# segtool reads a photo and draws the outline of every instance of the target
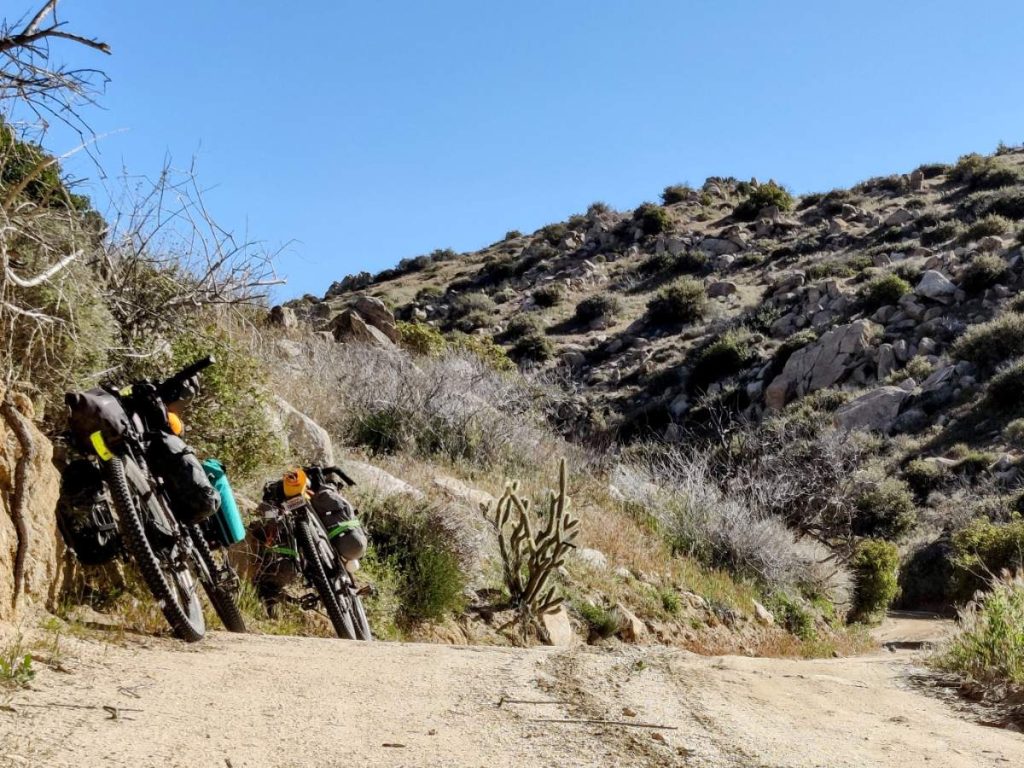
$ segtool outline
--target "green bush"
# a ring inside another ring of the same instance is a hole
[[[604,639],[612,636],[618,631],[618,620],[613,612],[603,607],[586,602],[581,602],[577,607],[579,614],[590,630],[591,635]]]
[[[987,387],[987,397],[989,404],[998,410],[1003,414],[1018,413],[1024,408],[1024,358],[1018,358],[993,376]]]
[[[1006,218],[997,214],[989,214],[968,227],[958,238],[959,243],[964,244],[977,241],[987,236],[998,236],[1006,233],[1012,228],[1012,223]]]
[[[983,374],[991,374],[1003,363],[1012,358],[1024,356],[1024,315],[1009,311],[988,322],[972,327],[955,341],[950,350],[952,357],[974,363]]]
[[[460,319],[474,312],[483,313],[493,315],[496,309],[496,305],[491,297],[483,293],[476,292],[459,295],[454,298],[451,303],[451,317],[454,319]]]
[[[664,205],[670,205],[687,201],[693,192],[692,188],[684,184],[666,186],[661,196]]]
[[[928,163],[920,165],[917,170],[921,171],[925,179],[931,179],[945,174],[949,172],[952,166],[946,163]]]
[[[511,317],[508,322],[505,329],[500,336],[501,341],[512,342],[526,335],[541,333],[542,330],[538,319],[535,315],[529,314],[516,314]]]
[[[963,231],[961,225],[954,221],[942,222],[931,228],[925,230],[921,233],[920,240],[922,246],[929,247],[945,243],[959,237]]]
[[[898,539],[913,529],[917,521],[917,510],[911,493],[906,483],[894,478],[885,478],[861,492],[855,499],[856,516],[853,523],[853,530],[856,535],[887,539]]]
[[[1024,184],[1024,171],[997,158],[986,157],[973,153],[961,157],[950,172],[948,177],[954,182],[966,184],[969,190],[991,190]]]
[[[813,613],[800,601],[783,592],[772,594],[766,606],[776,618],[777,623],[787,631],[805,641],[812,641],[817,638],[817,634]]]
[[[849,264],[838,260],[831,259],[816,262],[811,264],[804,270],[808,281],[816,281],[834,277],[844,278],[853,276],[857,273],[853,267]]]
[[[70,203],[76,208],[60,176],[60,165],[56,162],[44,165],[48,161],[53,159],[39,145],[18,139],[13,130],[4,120],[0,118],[0,189],[5,192],[15,186],[25,184],[20,195],[42,206],[65,207]]]
[[[969,600],[977,590],[984,589],[991,578],[1006,570],[1013,570],[1024,566],[1024,521],[1019,520],[1003,524],[994,523],[984,518],[978,518],[954,534],[952,539],[953,553],[953,563],[956,570],[954,580],[955,597],[962,601]]]
[[[523,237],[523,233],[521,231],[513,229],[506,232],[504,238],[505,242]]]
[[[734,209],[733,216],[737,219],[743,221],[753,221],[761,210],[767,206],[776,205],[780,211],[787,211],[793,208],[794,198],[785,188],[771,181],[753,188],[747,198],[739,203]]]
[[[647,303],[648,321],[658,324],[675,325],[691,323],[701,319],[708,313],[708,301],[704,285],[699,281],[685,276],[660,291]]]
[[[364,446],[372,455],[391,455],[410,448],[415,442],[415,427],[409,414],[399,409],[388,408],[376,410],[370,410],[355,417],[349,429],[349,440],[356,445]]]
[[[217,363],[201,373],[201,393],[192,402],[184,416],[187,432],[185,437],[201,458],[214,457],[221,460],[234,480],[250,479],[283,460],[283,446],[271,422],[269,414],[272,410],[272,391],[266,368],[262,362],[220,328],[211,326],[198,331],[187,331],[173,340],[171,347],[171,369],[176,370],[206,355],[214,355]]]
[[[860,292],[860,300],[863,307],[869,312],[884,306],[897,304],[900,298],[911,291],[912,287],[907,281],[895,274],[889,273],[872,279]]]
[[[510,356],[518,362],[544,362],[550,359],[554,353],[554,349],[550,341],[542,331],[538,330],[523,335],[514,342]]]
[[[720,336],[699,353],[690,378],[690,387],[695,390],[702,390],[712,383],[737,373],[752,363],[753,353],[750,334],[740,331],[730,330]]]
[[[430,356],[435,356],[444,351],[446,345],[444,337],[439,330],[432,326],[414,322],[399,321],[396,326],[399,336],[399,344],[412,354]]]
[[[433,303],[438,301],[444,296],[445,292],[440,286],[432,285],[427,285],[418,290],[415,297],[418,303]]]
[[[961,211],[966,214],[978,217],[988,215],[999,215],[1015,221],[1024,220],[1024,187],[1012,187],[997,190],[977,192],[968,196],[960,206]]]
[[[561,302],[564,297],[564,290],[562,286],[557,284],[552,283],[541,287],[533,291],[532,297],[537,306],[544,308],[549,308],[555,306]]]
[[[993,254],[981,254],[976,256],[964,271],[960,284],[961,288],[970,293],[977,293],[987,289],[1005,280],[1008,273],[1008,266],[1004,259]]]
[[[942,485],[944,473],[938,463],[921,459],[913,459],[904,469],[903,478],[919,499],[926,499],[928,495]]]
[[[881,621],[886,611],[899,594],[898,574],[900,561],[898,549],[894,543],[873,539],[865,539],[858,545],[851,563],[855,577],[854,604],[851,616],[854,620],[865,623],[875,623]]]
[[[448,349],[456,353],[464,353],[474,356],[491,368],[498,371],[510,371],[516,367],[502,346],[495,343],[494,339],[489,336],[472,335],[456,332],[451,333],[447,339]]]
[[[666,251],[660,254],[652,255],[639,265],[639,270],[646,275],[670,276],[687,273],[696,273],[704,270],[707,264],[707,256],[703,252],[697,251],[684,252],[674,255]]]
[[[589,323],[599,319],[611,320],[621,312],[622,308],[621,302],[614,294],[606,293],[601,293],[583,299],[576,306],[574,316],[575,320],[580,323]]]
[[[672,221],[670,214],[662,207],[649,203],[644,203],[637,208],[634,212],[634,218],[640,225],[642,230],[645,235],[656,235],[664,232],[670,229]]]
[[[569,231],[567,225],[560,223],[546,225],[536,233],[540,238],[551,246],[558,247],[568,234]]]
[[[374,556],[399,578],[397,591],[400,601],[400,622],[408,624],[438,620],[461,611],[465,603],[464,591],[467,581],[463,554],[458,550],[461,533],[453,529],[445,510],[435,508],[425,503],[410,503],[400,497],[391,497],[386,500],[363,505],[363,517],[373,544]]]
[[[1020,449],[1024,449],[1024,418],[1019,418],[1012,421],[1004,427],[1002,434],[1004,440],[1013,447]]]
[[[485,328],[489,326],[494,320],[494,313],[486,310],[479,309],[475,309],[463,315],[456,321],[455,326],[457,329],[465,333],[470,333],[478,329]]]
[[[979,601],[962,612],[956,634],[934,661],[937,666],[975,681],[992,684],[1024,684],[1024,579],[1008,577],[993,580],[990,592]]]

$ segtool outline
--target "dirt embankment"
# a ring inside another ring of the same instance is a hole
[[[911,689],[904,680],[915,658],[912,654],[883,652],[858,658],[811,661],[699,656],[662,648],[552,650],[353,643],[331,640],[217,634],[198,646],[151,640],[128,646],[89,640],[65,641],[64,672],[43,667],[30,689],[3,695],[0,710],[0,766],[82,766],[286,768],[341,766],[672,766],[733,767],[1004,766],[1024,764],[1024,735],[966,722],[944,703]],[[622,723],[563,722],[559,720],[608,720]]]

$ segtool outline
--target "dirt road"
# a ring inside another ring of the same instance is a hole
[[[911,689],[903,682],[913,654],[884,652],[861,658],[812,661],[701,657],[661,648],[551,650],[356,643],[315,639],[217,634],[197,646],[150,640],[136,647],[77,640],[66,655],[66,673],[43,668],[29,690],[0,695],[0,766],[182,768],[325,768],[329,766],[666,766],[736,767],[1001,766],[1024,765],[1024,735],[968,723],[942,702]],[[570,719],[619,720],[633,726],[552,722]],[[674,729],[639,728],[644,722]]]

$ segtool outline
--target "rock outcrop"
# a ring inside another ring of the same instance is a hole
[[[0,419],[0,620],[8,620],[27,606],[45,606],[56,598],[60,580],[59,575],[64,548],[57,530],[55,512],[60,490],[59,474],[52,464],[53,447],[31,421],[32,408],[27,398],[13,396],[13,406],[4,406],[5,417]],[[21,511],[22,527],[13,518],[18,463],[25,453],[18,436],[17,429],[23,430],[32,447],[27,469],[25,493]],[[22,590],[16,608],[14,603],[16,558],[20,549],[23,553]],[[18,419],[18,429],[10,424],[11,419]]]

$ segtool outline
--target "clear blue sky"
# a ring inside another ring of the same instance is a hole
[[[290,282],[281,297],[322,291],[348,272],[375,271],[434,248],[477,249],[513,228],[529,231],[583,209],[595,199],[625,208],[656,197],[665,185],[684,180],[698,185],[707,175],[773,177],[799,192],[823,190],[975,151],[1024,140],[1024,81],[1020,76],[1024,4],[1016,0],[881,2],[670,0],[367,1],[181,0],[168,4],[133,0],[62,0],[62,15],[76,31],[100,36],[113,46],[113,57],[61,48],[73,63],[104,65],[111,79],[101,110],[88,113],[97,132],[128,129],[102,141],[100,162],[112,171],[154,172],[168,153],[183,166],[197,153],[202,179],[215,187],[209,202],[222,224],[276,245],[295,240],[278,264]]]

